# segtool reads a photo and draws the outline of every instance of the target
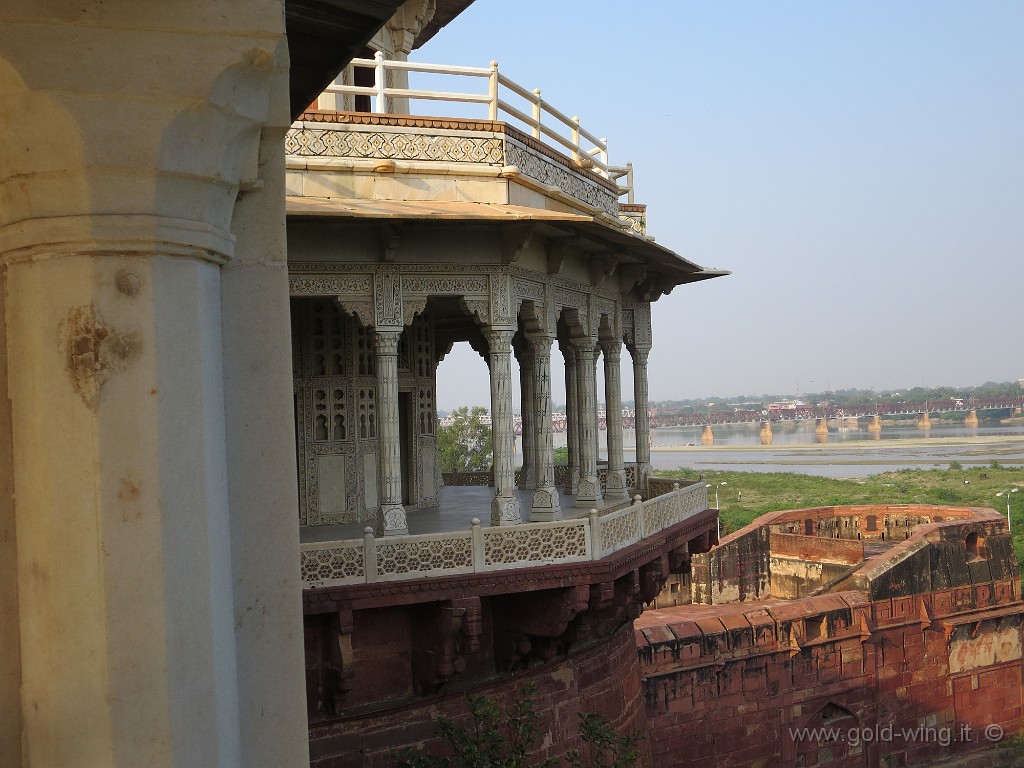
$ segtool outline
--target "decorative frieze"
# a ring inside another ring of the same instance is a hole
[[[507,164],[502,139],[491,136],[471,136],[452,134],[347,128],[338,127],[324,129],[307,127],[292,128],[286,133],[285,154],[298,157],[329,157],[363,159],[380,159],[485,164],[501,167]]]
[[[605,212],[614,217],[618,218],[618,197],[615,193],[556,162],[512,140],[506,140],[506,165],[515,166],[525,175],[542,184],[558,188],[565,194],[583,202],[588,206]]]
[[[424,275],[402,275],[402,292],[409,294],[454,295],[469,295],[473,294],[486,295],[489,288],[487,275],[440,275],[436,276]]]
[[[372,289],[372,278],[368,275],[361,275],[357,276],[290,276],[289,281],[289,293],[294,296],[307,295],[319,295],[323,296],[340,295],[369,295]]]

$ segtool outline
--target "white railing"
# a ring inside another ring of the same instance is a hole
[[[301,576],[306,588],[382,582],[482,572],[601,559],[683,521],[707,509],[707,487],[702,481],[682,488],[676,487],[669,493],[642,502],[637,495],[633,504],[603,516],[593,509],[587,517],[498,527],[483,527],[478,519],[473,520],[469,531],[375,538],[371,528],[366,529],[363,539],[301,544]]]
[[[616,183],[621,194],[627,194],[632,203],[632,166],[609,166],[607,139],[599,137],[582,127],[578,116],[568,116],[543,99],[539,89],[527,90],[500,72],[497,63],[492,61],[488,67],[474,67],[432,64],[385,59],[379,50],[372,59],[353,59],[349,66],[373,69],[374,86],[333,84],[326,89],[326,93],[369,96],[372,102],[371,112],[387,113],[389,99],[417,99],[467,103],[487,104],[489,120],[511,118],[525,126],[536,140],[544,137],[567,150],[577,165],[590,170]],[[481,78],[488,80],[486,93],[387,87],[388,71]],[[622,178],[626,179],[626,185],[618,184]],[[517,97],[522,100],[518,105],[513,101]]]

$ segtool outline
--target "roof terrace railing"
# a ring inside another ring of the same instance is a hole
[[[627,202],[633,203],[633,165],[613,166],[609,164],[607,139],[598,137],[583,127],[578,116],[568,116],[543,99],[539,89],[529,91],[500,72],[497,62],[492,61],[488,67],[475,67],[433,64],[386,59],[379,50],[372,59],[353,59],[350,66],[372,69],[375,83],[371,86],[333,84],[326,89],[326,93],[371,97],[373,113],[386,113],[389,99],[418,99],[465,103],[487,104],[489,120],[512,118],[526,127],[535,140],[545,138],[568,151],[576,164],[615,183],[621,195],[628,195]],[[386,86],[388,71],[395,71],[480,78],[488,80],[486,93],[429,90]],[[527,103],[517,106],[511,101],[517,96]]]
[[[376,537],[368,527],[363,539],[311,543],[301,545],[301,577],[305,588],[371,583],[494,571],[601,559],[707,510],[707,486],[701,482],[680,488],[678,484],[668,493],[643,501],[637,496],[633,503],[603,516],[594,510],[586,517],[558,521],[530,523],[511,526],[482,526],[478,519],[473,519],[470,530],[431,534]]]

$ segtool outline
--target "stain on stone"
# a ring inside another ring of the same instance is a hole
[[[118,499],[122,501],[133,501],[139,498],[140,492],[139,486],[134,481],[129,478],[120,478],[120,487],[118,493]]]
[[[118,291],[127,296],[135,296],[141,290],[142,284],[141,278],[135,273],[127,269],[119,269],[115,276],[115,285]]]
[[[122,333],[108,326],[99,318],[94,303],[72,308],[62,323],[60,329],[60,342],[74,389],[90,409],[96,410],[101,386],[111,374],[125,370],[141,354],[142,340],[139,334],[132,332]]]

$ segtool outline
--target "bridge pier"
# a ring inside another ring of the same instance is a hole
[[[762,445],[771,445],[773,440],[773,435],[770,422],[766,421],[762,423],[760,434],[760,441]]]
[[[713,431],[710,425],[704,425],[701,434],[701,445],[712,445],[714,442],[714,436]]]
[[[972,427],[979,427],[979,419],[976,410],[972,409],[968,411],[964,421],[965,426]]]
[[[1016,417],[1018,417],[1022,415],[1022,409],[1019,407],[1015,407],[1013,410],[1012,415]]]
[[[867,429],[869,433],[880,433],[882,428],[880,415],[873,415],[870,420]]]
[[[823,435],[828,436],[827,418],[819,418],[816,420],[816,424],[815,431],[816,435]]]
[[[920,429],[928,430],[932,426],[930,421],[929,414],[926,412],[921,414],[916,423],[917,427]]]

